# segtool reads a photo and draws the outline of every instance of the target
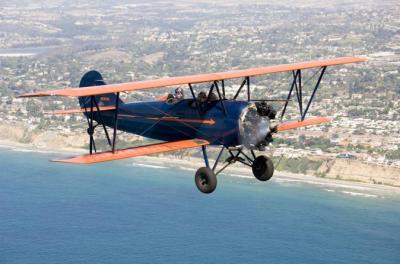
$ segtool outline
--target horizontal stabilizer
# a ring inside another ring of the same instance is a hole
[[[326,123],[331,121],[331,119],[327,117],[311,117],[313,118],[309,118],[302,120],[304,121],[297,121],[299,120],[285,122],[278,125],[278,129],[277,127],[278,132],[295,129],[297,128],[309,126],[323,124],[321,123]]]
[[[68,159],[56,160],[51,161],[58,162],[77,164],[88,164],[104,162],[108,161],[117,160],[141,156],[166,152],[184,149],[197,147],[210,144],[207,140],[197,139],[189,139],[191,140],[186,140],[170,142],[153,144],[151,145],[141,146],[119,150],[117,150],[113,153],[112,151],[102,152],[95,153],[91,155],[90,154],[74,157]]]
[[[54,115],[68,115],[72,114],[81,113],[90,112],[90,108],[84,109],[86,108],[82,108],[80,109],[75,109],[61,110],[57,110],[49,112],[45,112],[45,114]],[[113,106],[99,106],[99,110],[102,111],[106,111],[115,110],[115,107]],[[93,112],[97,112],[97,108],[95,108],[94,107]]]
[[[366,59],[357,57],[343,57],[339,58],[311,61],[290,64],[286,64],[232,71],[201,74],[175,77],[126,83],[114,84],[76,88],[71,88],[47,91],[37,92],[20,95],[19,97],[30,97],[53,96],[76,96],[80,97],[122,92],[126,92],[172,86],[181,85],[201,83],[246,77],[250,77],[284,72],[322,67],[333,66],[366,61]]]

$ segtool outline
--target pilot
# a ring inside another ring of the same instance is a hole
[[[215,93],[211,93],[208,97],[207,94],[205,91],[200,91],[197,96],[196,100],[195,102],[194,100],[191,104],[190,103],[191,107],[196,107],[196,102],[197,100],[197,104],[199,104],[199,106],[203,106],[208,102],[218,100],[218,98]]]
[[[168,104],[174,104],[184,99],[184,96],[183,89],[179,87],[175,89],[175,93],[173,95],[172,93],[168,94],[167,99],[168,100],[166,100]]]
[[[205,103],[207,100],[207,96],[206,92],[203,91],[199,92],[199,93],[197,98],[200,103]]]
[[[217,95],[213,92],[211,92],[211,94],[209,96],[209,101],[217,101],[218,99]]]
[[[217,95],[213,92],[208,96],[207,97],[207,93],[203,91],[201,91],[198,95],[198,100],[200,103],[204,103],[208,101],[207,100],[211,102],[211,101],[215,101],[219,99],[218,98]]]

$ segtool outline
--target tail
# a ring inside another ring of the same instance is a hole
[[[82,78],[80,82],[79,87],[85,87],[105,85],[106,84],[103,79],[102,75],[97,71],[92,70],[86,73]],[[97,103],[99,107],[110,106],[115,106],[117,98],[116,94],[112,93],[108,93],[110,94],[103,94],[94,96]],[[85,96],[83,97],[79,97],[79,101],[81,108],[90,108],[91,106],[91,97],[89,96]],[[120,104],[124,103],[120,100],[119,101],[119,105]],[[95,107],[95,105],[92,106]]]

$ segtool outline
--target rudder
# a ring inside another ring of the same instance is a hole
[[[106,85],[101,74],[97,71],[93,70],[84,74],[84,75],[81,79],[79,86],[80,87],[84,87],[97,86]],[[94,97],[99,107],[104,106],[115,106],[115,105],[117,98],[116,94],[112,93],[108,94],[95,95]],[[91,96],[82,96],[84,97],[79,97],[79,103],[82,109],[83,108],[90,108],[91,106]],[[118,103],[122,103],[121,99]]]

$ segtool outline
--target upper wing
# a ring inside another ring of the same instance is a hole
[[[339,58],[290,64],[286,64],[241,70],[203,74],[175,77],[152,80],[115,84],[96,86],[81,88],[71,88],[47,91],[24,94],[18,97],[60,96],[88,96],[104,94],[148,89],[179,85],[200,83],[245,77],[249,77],[276,73],[297,70],[336,65],[353,63],[365,61],[367,59],[356,57],[342,57]]]
[[[109,161],[129,158],[159,153],[167,152],[177,150],[190,148],[197,147],[210,144],[207,140],[197,139],[189,139],[191,140],[186,140],[170,142],[141,146],[119,150],[117,150],[114,152],[110,151],[84,155],[60,160],[53,160],[54,162],[58,162],[78,164],[88,164],[104,162]]]

